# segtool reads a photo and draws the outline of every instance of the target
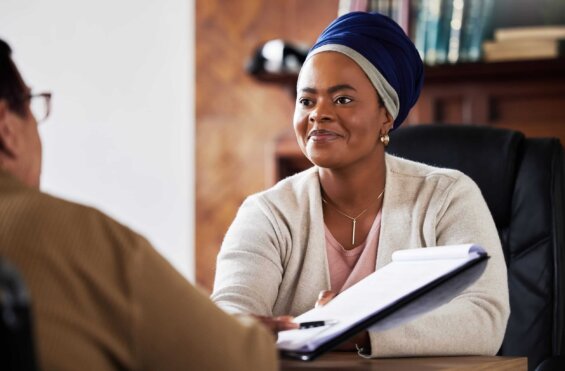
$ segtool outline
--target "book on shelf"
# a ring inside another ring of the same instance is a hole
[[[315,308],[295,318],[294,322],[314,324],[318,326],[279,332],[277,346],[282,356],[304,360],[311,360],[341,344],[363,330],[382,331],[413,320],[419,316],[447,303],[478,279],[486,267],[488,256],[482,247],[472,244],[398,250],[393,253],[391,262],[342,292],[324,306]]]
[[[397,22],[405,32],[408,36],[411,33],[410,28],[411,14],[410,16],[411,8],[410,0],[398,0],[397,7]]]
[[[491,25],[494,0],[413,0],[411,10],[414,14],[412,18],[411,33],[410,35],[424,62],[429,65],[463,62],[470,62],[479,60],[481,56],[481,47],[483,40]]]
[[[415,26],[411,27],[412,32],[411,36],[414,43],[419,53],[422,60],[425,60],[426,50],[426,30],[428,22],[428,10],[426,5],[423,0],[418,0],[413,2],[412,7],[414,14],[413,19],[414,25]]]
[[[338,16],[344,15],[344,14],[355,11],[377,12],[389,17],[399,24],[404,31],[409,34],[411,7],[411,0],[339,0],[338,7]]]
[[[504,28],[496,29],[494,32],[494,39],[498,41],[533,39],[537,40],[544,39],[565,39],[565,24],[560,26],[536,26],[522,27]]]
[[[449,33],[447,52],[447,59],[449,63],[456,63],[459,59],[460,48],[461,42],[461,30],[463,23],[464,5],[464,1],[460,1],[454,0],[452,3],[451,15],[451,19],[449,23],[450,28]]]
[[[367,11],[369,5],[368,5],[370,0],[339,0],[338,9],[338,16],[340,16],[347,13],[355,11]]]
[[[443,55],[446,51],[439,42],[441,38],[440,34],[444,31],[442,27],[444,18],[441,12],[442,9],[442,0],[428,0],[424,2],[424,8],[426,24],[425,25],[425,44],[424,61],[431,66],[442,61],[438,57],[439,55]],[[447,42],[444,46],[447,47]],[[448,1],[443,1],[445,3]]]
[[[565,57],[565,36],[561,39],[507,39],[503,41],[487,41],[483,43],[484,60],[488,62],[517,60],[536,59],[543,59]]]
[[[408,34],[409,33],[410,7],[410,0],[368,0],[366,11],[372,12],[376,12],[380,13],[389,17],[399,24],[404,31]]]
[[[447,62],[447,57],[449,49],[449,45],[451,30],[451,25],[453,14],[453,0],[442,0],[440,3],[439,18],[437,24],[437,34],[435,42],[435,58],[430,60],[428,64],[442,64]]]
[[[491,26],[494,0],[466,0],[462,24],[459,57],[457,62],[475,62],[481,59],[482,55],[482,44],[486,34]]]
[[[484,60],[488,62],[533,59],[543,59],[565,57],[565,25],[561,26],[538,26],[503,28],[495,30],[493,41],[485,41],[483,44]]]
[[[371,0],[370,3],[370,11],[375,11],[385,15],[389,15],[389,7],[388,0]]]

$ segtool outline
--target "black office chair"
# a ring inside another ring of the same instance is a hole
[[[35,354],[29,297],[25,284],[17,269],[4,258],[0,257],[0,369],[11,371],[33,371],[38,370]]]
[[[564,168],[562,146],[557,138],[527,138],[519,132],[483,126],[451,125],[434,124],[402,127],[392,133],[387,152],[406,158],[436,166],[457,169],[469,175],[479,186],[494,218],[501,239],[507,266],[511,312],[504,340],[498,355],[511,356],[528,356],[529,371],[565,370],[565,345],[564,341],[565,293],[565,254],[564,235],[565,229]]]

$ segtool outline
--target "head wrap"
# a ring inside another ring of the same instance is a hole
[[[318,53],[326,51],[333,51],[345,54],[358,64],[368,77],[382,99],[387,110],[394,119],[393,129],[397,127],[404,121],[410,110],[417,100],[423,83],[423,65],[420,55],[412,42],[399,25],[391,19],[378,13],[356,12],[350,12],[336,19],[325,29],[309,52],[307,59]]]

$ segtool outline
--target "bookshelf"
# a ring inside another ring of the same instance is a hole
[[[424,87],[420,97],[404,125],[418,125],[431,123],[485,125],[518,130],[530,137],[557,137],[565,144],[565,59],[548,59],[490,63],[466,63],[426,67]],[[267,183],[273,184],[280,179],[311,166],[298,147],[292,131],[288,130],[280,134],[272,147],[268,166]],[[294,80],[289,77],[283,84],[291,84]]]

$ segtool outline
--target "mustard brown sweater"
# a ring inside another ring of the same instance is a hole
[[[0,255],[8,258],[22,273],[31,294],[36,345],[42,370],[97,370],[273,370],[277,368],[276,352],[272,335],[254,321],[243,318],[238,321],[215,306],[206,295],[194,287],[163,259],[145,239],[95,209],[68,202],[25,187],[5,172],[0,172]]]

